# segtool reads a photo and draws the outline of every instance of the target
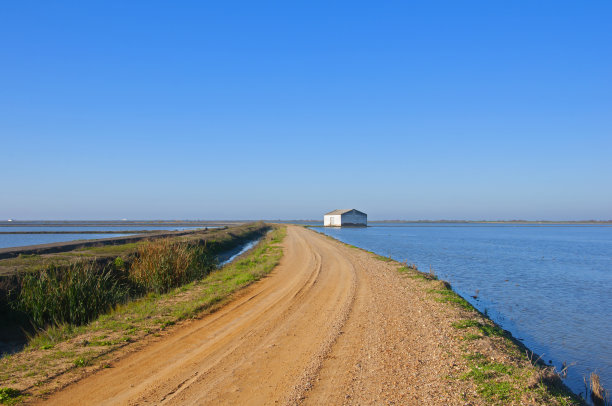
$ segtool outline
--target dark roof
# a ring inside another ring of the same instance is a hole
[[[358,210],[354,209],[337,209],[335,210],[334,210],[325,214],[326,215],[340,215],[351,211],[355,211],[357,212],[365,215],[367,213],[364,213]]]

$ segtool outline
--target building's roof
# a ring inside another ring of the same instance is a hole
[[[326,215],[340,215],[354,210],[355,211],[362,214],[366,214],[356,209],[337,209],[335,210],[334,210],[325,214]]]

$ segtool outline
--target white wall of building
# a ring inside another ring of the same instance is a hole
[[[324,226],[340,226],[341,224],[341,215],[324,215]]]
[[[367,225],[367,215],[356,211],[353,211],[342,214],[338,214],[332,215],[328,214],[324,215],[324,226],[340,226],[348,224],[359,225]]]

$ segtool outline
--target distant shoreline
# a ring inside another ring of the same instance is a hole
[[[138,233],[131,235],[98,239],[83,239],[21,246],[0,248],[0,259],[14,258],[20,255],[36,255],[51,254],[60,252],[64,252],[81,248],[96,247],[111,245],[125,244],[134,243],[146,239],[155,239],[169,237],[174,237],[203,232],[203,228],[193,230],[157,230],[145,233]],[[205,231],[222,230],[222,228],[213,228]],[[77,232],[73,234],[83,234]]]
[[[538,221],[516,220],[502,220],[494,221],[484,220],[480,221],[452,220],[419,220],[415,221],[399,220],[378,220],[374,221],[369,221],[369,223],[427,223],[425,224],[434,223],[434,224],[441,223],[477,224],[524,224],[535,225],[542,224],[546,225],[548,224],[553,225],[557,224],[562,225],[578,225],[589,224],[612,225],[612,220],[598,221],[600,220],[572,221]]]
[[[109,227],[144,226],[152,226],[179,227],[183,226],[188,227],[203,227],[235,225],[240,225],[245,223],[245,221],[161,221],[116,221],[80,220],[76,221],[60,220],[56,221],[36,220],[14,220],[10,221],[0,221],[0,227],[70,227],[74,226],[89,227],[98,227],[102,226]]]
[[[104,230],[87,230],[85,231],[0,231],[0,235],[27,235],[32,234],[36,235],[43,234],[142,234],[151,233],[157,231],[165,231],[163,230],[116,230],[112,231]]]
[[[498,220],[494,221],[488,220],[412,220],[368,220],[368,224],[394,223],[407,224],[476,224],[529,224],[533,225],[544,224],[574,224],[578,225],[587,224],[591,224],[612,225],[612,220],[590,220],[568,221],[563,221],[545,220],[539,221],[517,220]],[[322,223],[322,220],[275,220],[285,223],[289,223],[294,222],[299,223],[314,222],[318,222]]]
[[[213,220],[209,221],[171,220],[140,221],[136,220],[132,221],[119,221],[113,220],[109,221],[97,220],[62,220],[50,221],[46,220],[0,221],[0,227],[47,227],[51,226],[56,227],[80,226],[84,227],[115,226],[184,226],[188,227],[199,226],[203,227],[213,226],[239,225],[247,222],[260,221],[286,223],[322,223],[322,219],[288,220],[268,220]],[[446,224],[450,223],[459,224],[521,224],[536,225],[540,224],[549,225],[587,225],[591,224],[604,225],[612,225],[612,220],[369,220],[368,223],[381,224],[389,223],[410,224]]]

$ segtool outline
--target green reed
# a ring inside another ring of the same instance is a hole
[[[53,324],[69,323],[75,325],[85,324],[118,303],[127,299],[128,288],[116,278],[111,267],[105,267],[101,269],[93,262],[89,263],[77,263],[67,267],[60,267],[52,265],[38,272],[26,274],[23,278],[18,304],[18,308],[28,314],[35,327],[40,328]]]
[[[11,303],[11,307],[26,314],[35,328],[41,329],[47,326],[64,324],[77,325],[85,324],[111,309],[117,304],[150,292],[164,293],[174,288],[202,278],[216,268],[217,260],[215,255],[222,247],[235,245],[244,239],[263,233],[262,227],[241,235],[234,235],[230,233],[220,241],[215,241],[210,244],[201,240],[189,241],[177,241],[168,238],[145,242],[134,255],[125,260],[119,256],[104,267],[94,260],[75,263],[71,265],[49,265],[38,271],[28,273],[23,276],[17,300]]]
[[[201,278],[208,274],[216,265],[216,258],[208,254],[205,247],[197,244],[177,243],[167,239],[160,239],[143,245],[139,251],[129,270],[129,278],[132,284],[141,291],[163,293],[173,288]]]

